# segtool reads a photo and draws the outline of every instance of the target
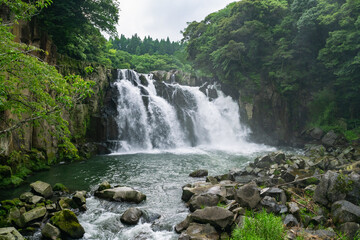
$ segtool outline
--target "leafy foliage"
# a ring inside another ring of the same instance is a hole
[[[360,76],[360,42],[359,27],[360,5],[358,0],[313,0],[309,1],[293,0],[244,0],[230,4],[226,8],[211,14],[202,21],[190,23],[183,33],[189,60],[198,68],[220,79],[223,83],[239,89],[244,88],[254,92],[260,91],[262,85],[274,85],[295,116],[300,114],[296,111],[299,98],[304,95],[314,96],[313,102],[310,107],[309,122],[314,125],[328,126],[337,125],[336,121],[340,118],[346,119],[348,130],[355,129],[359,125],[354,125],[360,117],[360,84],[358,80]],[[322,102],[326,102],[325,108],[315,111]]]
[[[43,29],[51,35],[54,42],[58,49],[59,53],[65,54],[76,59],[91,61],[98,61],[101,55],[106,42],[105,38],[101,35],[100,30],[111,34],[116,34],[116,29],[115,24],[117,23],[119,16],[119,7],[116,1],[110,0],[101,0],[97,1],[89,0],[64,0],[60,1],[54,1],[52,5],[46,9],[43,10],[37,17]]]
[[[267,213],[265,209],[264,211],[258,213],[248,212],[241,227],[237,227],[232,233],[232,237],[231,240],[243,240],[241,239],[248,240],[279,240],[284,239],[285,231],[284,226],[280,217],[275,216],[271,213]]]
[[[64,120],[63,115],[64,110],[71,110],[76,103],[89,96],[92,92],[91,88],[95,83],[91,81],[86,81],[79,76],[75,75],[71,75],[64,77],[53,67],[42,61],[38,56],[42,50],[35,47],[20,43],[14,42],[14,35],[10,32],[12,24],[17,22],[5,22],[0,19],[0,115],[2,122],[0,130],[0,137],[10,134],[24,125],[33,124],[38,124],[42,121],[46,121],[51,127],[52,133],[59,141],[64,154],[70,158],[77,157],[77,150],[71,142],[69,138],[70,134],[68,127],[68,123]],[[9,8],[14,15],[14,19],[29,19],[37,10],[46,7],[52,1],[36,1],[32,4],[28,4],[20,0],[4,1]]]

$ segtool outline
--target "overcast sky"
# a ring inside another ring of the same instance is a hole
[[[209,14],[225,7],[230,3],[236,0],[119,0],[120,4],[120,18],[117,29],[119,34],[123,34],[127,37],[130,37],[136,33],[142,38],[148,35],[154,38],[165,38],[169,36],[171,41],[176,41],[181,40],[182,36],[180,32],[187,26],[186,22],[198,21],[202,20]]]

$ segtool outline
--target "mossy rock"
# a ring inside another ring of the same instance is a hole
[[[61,183],[56,183],[53,188],[53,192],[54,191],[69,192],[68,188],[64,185]]]
[[[50,219],[51,223],[57,227],[63,232],[72,238],[77,239],[82,238],[85,232],[84,228],[81,226],[76,216],[72,211],[66,209],[59,212],[55,213],[55,215]]]

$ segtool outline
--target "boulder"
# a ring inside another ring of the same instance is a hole
[[[341,192],[342,190],[340,186],[339,188],[338,181],[339,174],[335,172],[329,171],[326,174],[321,177],[320,182],[317,186],[314,193],[314,198],[315,202],[322,203],[320,204],[326,205],[330,204],[339,200],[341,200],[345,199],[346,195],[345,193]]]
[[[146,195],[129,187],[118,187],[116,188],[110,189],[106,189],[102,191],[98,192],[96,192],[96,196],[104,199],[122,202],[129,202],[140,203],[145,200],[146,200]]]
[[[348,222],[353,222],[360,223],[360,207],[349,202],[345,200],[341,200],[332,204],[331,209],[331,213],[333,221],[337,224],[338,223],[340,224]]]
[[[209,224],[205,224],[191,223],[187,229],[180,235],[179,240],[217,240],[219,239],[219,235],[214,227]]]
[[[45,200],[45,198],[40,196],[34,195],[35,196],[30,197],[27,202],[30,204],[34,204],[34,205],[38,203],[46,201]]]
[[[206,207],[203,209],[196,210],[195,212],[191,214],[191,220],[195,222],[207,224],[208,223],[210,224],[216,228],[222,229],[226,229],[228,227],[233,223],[234,215],[232,212],[223,208],[215,206],[216,207]]]
[[[103,181],[99,186],[97,190],[97,191],[101,192],[99,191],[102,191],[106,189],[110,189],[111,187],[110,183],[106,181]]]
[[[280,212],[280,207],[277,203],[275,199],[275,198],[269,196],[265,196],[260,202],[262,206],[263,206],[270,212],[272,212],[276,214]]]
[[[274,157],[274,161],[278,164],[283,164],[285,161],[285,157],[286,157],[284,153],[282,152],[278,152],[276,153],[275,153]]]
[[[242,207],[246,207],[251,209],[255,207],[260,201],[261,200],[260,195],[257,185],[253,182],[240,187],[237,191],[236,189],[235,198],[235,199]]]
[[[193,195],[198,194],[206,193],[208,190],[214,187],[214,185],[209,182],[202,183],[202,182],[200,183],[196,183],[192,185],[187,185],[182,188],[183,192],[182,193],[182,197],[181,197],[183,201],[188,202],[191,198]]]
[[[182,232],[188,228],[191,222],[191,219],[189,214],[185,219],[185,220],[179,223],[175,226],[175,230],[177,233],[181,233]]]
[[[9,221],[10,222],[21,228],[25,226],[25,222],[24,221],[21,217],[21,213],[19,209],[16,207],[14,207],[10,209],[8,217]]]
[[[234,178],[234,181],[238,183],[245,184],[250,182],[256,180],[256,176],[252,175],[243,175],[239,176],[235,176]]]
[[[69,209],[74,208],[72,209],[78,208],[78,205],[74,202],[75,201],[67,197],[61,197],[58,202],[59,205],[62,210],[67,209]]]
[[[348,239],[354,239],[354,238],[356,234],[360,229],[360,225],[358,223],[352,222],[347,222],[343,224],[339,227],[340,231],[344,233]]]
[[[44,217],[47,212],[46,208],[44,207],[38,207],[22,214],[21,217],[24,223],[27,224],[32,221],[40,218]]]
[[[351,190],[346,193],[346,200],[355,204],[360,204],[360,175],[355,172],[353,172],[349,175],[349,179],[351,182],[352,183],[350,189]]]
[[[48,198],[52,196],[53,195],[53,191],[51,185],[47,183],[41,181],[37,181],[35,182],[30,184],[30,186],[32,189],[32,191],[46,198]]]
[[[336,239],[337,235],[335,231],[331,228],[327,228],[329,229],[313,230],[307,230],[306,228],[305,233],[307,233],[311,235],[307,237],[305,234],[305,239],[322,239],[326,240],[331,239]]]
[[[324,145],[330,147],[334,146],[338,137],[338,135],[332,130],[330,131],[323,136],[322,140],[321,140]]]
[[[56,227],[49,223],[48,223],[42,228],[41,232],[43,237],[45,237],[47,239],[56,240],[60,238],[61,234],[60,230]]]
[[[269,168],[272,164],[273,162],[270,156],[268,155],[264,155],[266,156],[263,156],[255,160],[255,165],[259,168]]]
[[[284,225],[286,225],[286,227],[292,227],[299,226],[299,222],[297,220],[292,214],[288,214],[288,216],[287,214],[283,221]]]
[[[273,187],[271,188],[265,188],[260,191],[260,195],[261,197],[268,196],[273,197],[275,198],[277,202],[281,202],[282,204],[286,204],[287,200],[286,194],[285,194],[284,190],[277,188]]]
[[[296,178],[296,173],[289,168],[290,169],[288,169],[284,172],[282,173],[281,177],[285,182],[290,183],[288,182],[293,182]]]
[[[85,205],[83,204],[86,204],[86,191],[76,191],[73,197],[72,198],[72,199],[78,207]]]
[[[81,226],[75,214],[71,211],[66,209],[56,213],[54,215],[50,220],[53,225],[59,228],[59,229],[70,237],[76,239],[82,238],[85,232],[84,228]]]
[[[297,215],[300,210],[300,208],[299,208],[297,203],[293,202],[289,202],[288,204],[289,210],[290,213],[295,215],[296,213]]]
[[[137,208],[130,208],[124,212],[120,219],[123,223],[131,225],[136,225],[140,219],[140,218],[142,215],[143,214],[141,210]]]
[[[34,194],[30,192],[26,192],[22,194],[21,194],[19,198],[20,200],[24,202],[28,202],[30,198],[34,196]]]
[[[314,139],[319,140],[323,137],[324,133],[323,130],[317,127],[316,127],[310,130],[310,136]]]
[[[206,178],[206,182],[209,182],[214,185],[218,184],[218,181],[215,177],[211,176],[207,176]]]
[[[219,195],[210,193],[205,193],[203,194],[191,196],[193,197],[189,200],[188,205],[191,212],[193,212],[198,209],[200,209],[204,207],[215,206],[219,203],[220,199]]]
[[[190,177],[195,177],[193,178],[198,177],[203,177],[208,176],[208,170],[200,169],[198,170],[197,170],[189,174]]]
[[[0,239],[3,240],[25,240],[25,238],[13,227],[8,227],[6,228],[0,228]]]

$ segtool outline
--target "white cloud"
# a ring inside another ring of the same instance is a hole
[[[223,8],[235,0],[120,0],[120,19],[118,28],[118,33],[130,37],[136,33],[142,38],[149,35],[154,38],[166,38],[168,35],[172,41],[181,40],[182,36],[180,32],[182,30],[187,26],[186,22],[198,21],[202,20],[209,14]]]

